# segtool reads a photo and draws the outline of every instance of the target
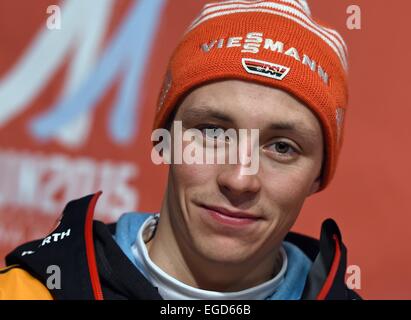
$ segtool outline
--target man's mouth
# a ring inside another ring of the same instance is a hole
[[[226,208],[206,205],[202,205],[206,212],[208,214],[216,221],[223,224],[231,226],[240,227],[244,227],[255,223],[261,220],[261,218],[255,214],[249,212],[230,210]]]

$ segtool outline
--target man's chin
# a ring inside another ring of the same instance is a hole
[[[226,237],[222,237],[221,236],[219,240],[218,237],[214,237],[214,239],[199,239],[193,242],[201,242],[196,244],[196,249],[204,259],[209,260],[210,262],[226,264],[232,264],[243,263],[249,259],[253,255],[252,253],[255,249],[248,244],[246,245],[238,239],[227,239]]]

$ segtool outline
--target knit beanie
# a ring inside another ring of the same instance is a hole
[[[344,118],[348,98],[347,77],[347,48],[342,38],[336,31],[313,19],[306,0],[237,1],[229,0],[205,5],[199,16],[191,24],[171,57],[160,96],[154,122],[154,129],[165,127],[173,111],[187,94],[203,84],[222,80],[235,79],[247,81],[281,89],[291,94],[302,102],[316,115],[322,126],[325,145],[325,153],[320,190],[324,189],[333,177],[342,143]]]

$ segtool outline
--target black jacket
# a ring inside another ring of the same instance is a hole
[[[162,299],[156,288],[143,276],[122,251],[113,238],[115,224],[107,225],[99,221],[93,221],[94,209],[100,192],[77,200],[69,202],[64,210],[59,224],[53,232],[43,239],[30,242],[22,245],[17,248],[6,257],[6,265],[17,265],[45,284],[50,276],[47,272],[49,265],[57,265],[61,271],[61,289],[50,290],[54,299]],[[313,262],[312,268],[309,273],[303,294],[302,299],[339,299],[348,300],[360,298],[355,292],[347,288],[344,280],[346,268],[346,249],[342,241],[338,227],[333,220],[327,219],[322,225],[320,241],[292,232],[287,235],[286,240],[298,246]]]

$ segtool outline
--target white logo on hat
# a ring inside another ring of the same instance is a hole
[[[242,58],[242,64],[244,68],[248,73],[253,74],[259,75],[271,78],[278,80],[283,80],[290,70],[290,68],[288,67],[260,60],[247,58]]]

